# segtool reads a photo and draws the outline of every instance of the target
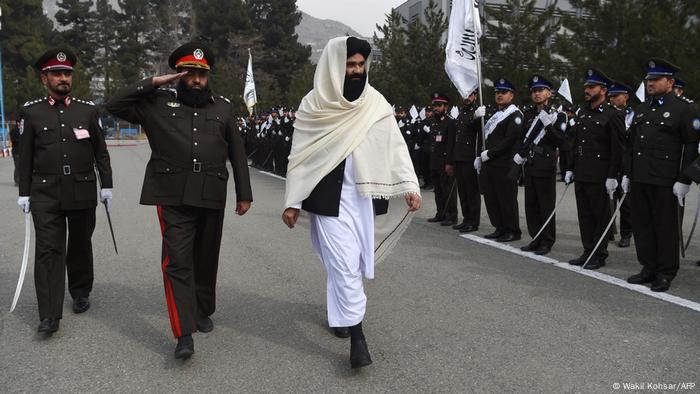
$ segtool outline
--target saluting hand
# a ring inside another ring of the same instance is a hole
[[[183,72],[172,74],[168,74],[159,76],[155,76],[152,78],[152,82],[155,87],[157,87],[162,86],[179,79],[188,73],[187,71],[183,71]]]

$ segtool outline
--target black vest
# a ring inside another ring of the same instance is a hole
[[[328,174],[318,183],[309,196],[302,203],[302,209],[308,212],[326,216],[338,217],[345,165],[347,161],[343,160],[339,165]],[[386,214],[388,210],[388,200],[380,199],[373,199],[373,203],[375,215],[379,215]]]

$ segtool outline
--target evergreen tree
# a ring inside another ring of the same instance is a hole
[[[86,69],[90,72],[96,63],[94,27],[98,24],[95,13],[91,10],[94,5],[94,0],[60,0],[56,3],[59,9],[55,16],[60,33],[61,41],[66,45],[75,50],[77,56]]]
[[[415,59],[409,53],[406,32],[403,27],[406,23],[405,19],[392,9],[392,13],[386,14],[385,24],[376,26],[382,36],[381,38],[375,33],[373,38],[374,46],[374,52],[381,53],[381,58],[371,65],[370,74],[370,83],[387,98],[389,102],[400,104],[409,104],[410,86],[417,82],[416,77],[407,73],[407,64]]]
[[[36,60],[46,49],[46,42],[52,33],[52,23],[43,13],[41,0],[13,0],[2,5],[3,17],[0,33],[0,49],[2,50],[4,97],[4,105],[8,119],[14,118],[16,111],[25,101],[43,96],[47,93],[39,78],[39,74],[33,67]]]
[[[483,59],[483,77],[493,79],[504,77],[509,79],[520,90],[526,87],[529,76],[535,73],[541,73],[550,78],[559,78],[567,73],[563,63],[559,60],[555,51],[561,25],[561,21],[558,17],[557,5],[556,1],[542,9],[537,9],[537,0],[507,0],[501,5],[488,5],[484,8],[485,16],[482,20],[486,21],[484,28],[485,33],[481,41],[481,48]]]

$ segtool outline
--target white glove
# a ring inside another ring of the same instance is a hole
[[[518,154],[520,153],[516,153],[513,158],[513,160],[517,165],[521,165],[525,163],[527,160],[521,156]]]
[[[571,171],[566,171],[565,175],[564,180],[566,184],[571,184],[574,179],[574,173]]]
[[[21,208],[24,213],[29,213],[30,209],[30,197],[28,196],[20,196],[17,201],[17,203]]]
[[[553,122],[551,117],[549,113],[544,110],[541,110],[540,114],[539,112],[538,118],[543,124],[546,127],[552,124]]]
[[[100,201],[106,205],[107,209],[107,211],[111,213],[111,208],[113,196],[111,188],[105,188],[100,190]]]
[[[486,113],[486,107],[484,106],[480,106],[475,110],[474,115],[474,119],[478,119],[484,117]]]
[[[622,189],[625,194],[628,194],[630,190],[630,181],[628,177],[627,176],[623,176],[621,183],[621,185],[620,185]]]
[[[430,131],[430,127],[426,125],[424,126],[423,127],[423,131],[427,133],[431,132]]]
[[[683,201],[686,195],[689,191],[690,190],[690,186],[680,182],[675,182],[673,186],[673,193],[677,198],[680,206],[684,206],[684,202]]]
[[[483,150],[480,157],[482,162],[486,162],[491,158],[488,155],[488,150]]]
[[[477,174],[480,174],[482,165],[482,162],[480,157],[477,157],[474,162],[474,169],[476,170]]]
[[[607,190],[609,196],[611,200],[615,197],[613,195],[618,186],[618,182],[617,179],[613,178],[608,178],[607,180],[606,178],[605,186]]]

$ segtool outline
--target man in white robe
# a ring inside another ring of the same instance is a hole
[[[358,368],[372,363],[362,328],[367,299],[363,287],[363,276],[373,280],[375,259],[375,214],[385,213],[388,207],[387,200],[392,197],[404,196],[410,212],[419,209],[421,200],[419,185],[403,138],[393,116],[393,110],[384,97],[367,82],[367,74],[371,49],[368,42],[352,37],[339,37],[329,41],[321,57],[315,73],[313,90],[302,100],[297,115],[287,176],[284,211],[282,218],[288,227],[293,228],[302,208],[310,214],[311,245],[323,263],[327,273],[327,305],[329,326],[334,328],[337,336],[351,338],[351,367]],[[397,240],[383,240],[380,247]],[[401,232],[392,231],[394,239]]]

